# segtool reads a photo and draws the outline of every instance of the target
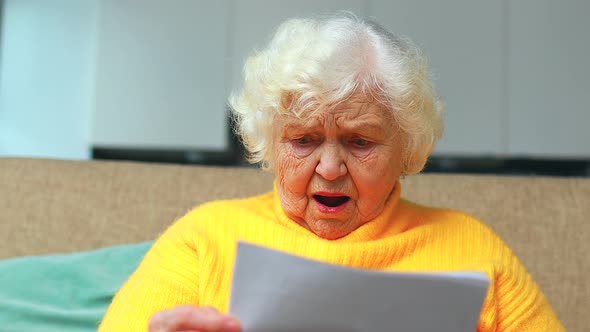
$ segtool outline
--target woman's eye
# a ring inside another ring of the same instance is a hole
[[[367,147],[365,146],[369,145],[369,141],[368,141],[364,139],[359,138],[352,140],[353,145],[357,147]]]
[[[305,136],[295,139],[295,142],[299,145],[307,145],[312,142],[312,138],[308,136]]]

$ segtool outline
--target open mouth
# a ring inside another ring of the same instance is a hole
[[[342,205],[351,199],[347,196],[329,196],[317,195],[313,195],[314,199],[320,203],[326,206],[331,207],[337,207]]]

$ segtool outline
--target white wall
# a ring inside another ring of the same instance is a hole
[[[204,1],[182,0],[169,1],[153,0],[101,0],[100,5],[100,15],[98,33],[97,72],[95,110],[93,120],[92,144],[104,147],[225,150],[228,145],[225,81],[227,50],[229,1]]]
[[[509,154],[554,158],[576,158],[580,156],[590,157],[590,104],[588,100],[590,92],[590,21],[587,17],[590,13],[590,1],[584,0],[553,1],[549,0],[520,0],[511,2],[508,24],[511,32],[509,36],[509,59],[506,78],[508,95],[507,105],[509,117],[508,122]]]
[[[252,49],[265,43],[278,23],[286,18],[346,9],[375,19],[388,28],[413,38],[431,58],[438,88],[447,103],[446,134],[435,151],[438,155],[481,156],[513,156],[590,158],[590,109],[586,100],[590,85],[590,42],[588,36],[590,21],[583,16],[590,11],[590,1],[570,0],[557,3],[547,0],[476,2],[465,0],[346,0],[302,1],[178,0],[170,1],[148,0],[6,0],[4,11],[0,92],[0,156],[13,154],[86,159],[91,145],[127,148],[161,148],[222,150],[227,147],[227,122],[225,104],[228,93],[240,82],[243,59]]]
[[[61,0],[44,1],[28,0],[4,0],[0,76],[0,155],[9,156],[28,156],[84,159],[89,157],[88,143],[94,82],[93,66],[95,50],[96,4],[94,0],[79,1]]]

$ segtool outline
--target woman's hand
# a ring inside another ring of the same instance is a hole
[[[158,313],[152,316],[149,323],[149,332],[195,331],[202,332],[241,332],[241,327],[239,321],[235,318],[221,313],[212,307],[199,307],[187,305],[183,305],[167,310]]]

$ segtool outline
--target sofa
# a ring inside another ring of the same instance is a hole
[[[113,246],[152,241],[175,220],[193,207],[211,200],[250,196],[270,190],[273,179],[271,174],[250,167],[209,167],[130,162],[96,161],[75,161],[23,158],[0,158],[0,258],[5,259],[17,257],[75,253]],[[590,249],[590,179],[527,176],[494,176],[423,174],[402,179],[402,196],[422,204],[460,209],[474,215],[494,229],[515,252],[540,286],[568,331],[590,331],[590,287],[587,283],[590,272],[590,259],[587,254]]]

